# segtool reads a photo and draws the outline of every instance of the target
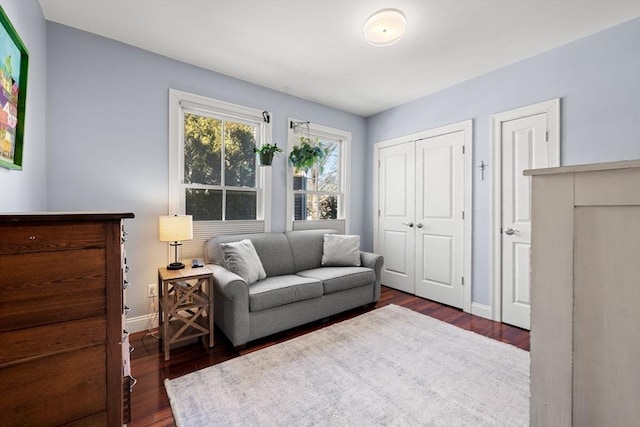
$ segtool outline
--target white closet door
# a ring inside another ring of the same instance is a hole
[[[416,295],[456,307],[462,308],[464,299],[463,285],[464,265],[464,221],[463,217],[464,205],[464,132],[460,131],[424,139],[416,142],[416,240],[415,245]]]
[[[379,149],[379,185],[378,206],[379,212],[378,233],[379,251],[385,260],[382,272],[382,283],[387,286],[410,293],[414,293],[415,287],[414,262],[414,213],[415,209],[414,170],[414,143],[406,143]]]

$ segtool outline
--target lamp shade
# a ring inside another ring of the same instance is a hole
[[[405,16],[399,10],[391,9],[385,9],[377,12],[368,19],[364,26],[364,36],[368,43],[374,46],[388,46],[394,44],[404,36],[407,23]]]
[[[188,240],[193,238],[192,215],[176,215],[172,216],[159,216],[159,235],[160,241],[168,242]]]

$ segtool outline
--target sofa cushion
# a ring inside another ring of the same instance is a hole
[[[256,283],[249,287],[249,307],[251,312],[260,311],[274,307],[308,299],[320,297],[323,295],[323,286],[320,280],[312,278],[293,275],[285,275],[283,276],[269,277]]]
[[[243,278],[246,283],[250,285],[257,281],[265,278],[266,274],[260,259],[250,239],[245,239],[238,242],[221,243],[220,248],[223,254],[224,260],[229,270]]]
[[[323,254],[321,264],[323,266],[360,266],[360,235],[355,235],[324,234]]]
[[[303,271],[321,267],[321,262],[323,253],[324,235],[338,233],[334,230],[320,229],[318,230],[306,230],[292,231],[285,233],[286,237],[290,244],[293,255],[295,272]]]
[[[324,294],[329,294],[374,283],[376,279],[374,270],[364,267],[323,267],[320,268],[298,272],[297,275],[322,281],[323,285]]]
[[[289,242],[283,233],[254,233],[256,234],[232,235],[228,235],[220,236],[207,240],[204,245],[205,262],[218,264],[228,269],[219,247],[220,243],[239,241],[247,238],[251,240],[261,261],[267,276],[277,276],[295,273],[293,256]]]

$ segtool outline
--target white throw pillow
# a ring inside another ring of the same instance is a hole
[[[360,236],[356,235],[325,234],[324,238],[323,255],[321,263],[324,266],[360,266]]]
[[[238,242],[221,243],[220,248],[226,265],[229,270],[243,278],[249,286],[250,285],[267,277],[266,273],[259,257],[252,242],[248,238]]]

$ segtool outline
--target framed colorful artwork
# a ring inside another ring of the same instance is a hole
[[[22,41],[1,6],[0,9],[0,138],[0,166],[11,169],[21,170],[23,158],[24,132],[28,63],[28,53]]]

